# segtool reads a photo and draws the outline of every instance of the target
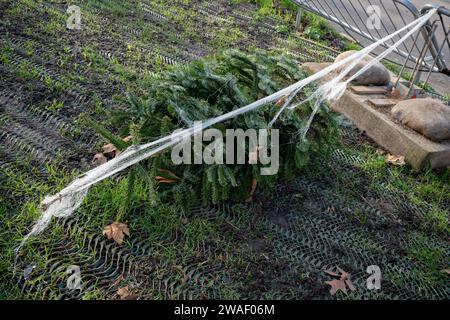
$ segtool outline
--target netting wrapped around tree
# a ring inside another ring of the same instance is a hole
[[[180,67],[155,81],[149,86],[147,98],[142,99],[130,98],[131,108],[116,115],[116,123],[126,123],[120,135],[133,135],[139,143],[154,141],[160,137],[169,135],[178,128],[192,126],[195,120],[206,120],[237,109],[276,92],[291,83],[297,82],[306,77],[293,59],[286,55],[277,55],[259,51],[253,55],[247,55],[237,51],[229,51],[217,57],[196,62],[187,67]],[[285,112],[274,124],[273,129],[279,129],[279,143],[281,147],[279,172],[275,175],[261,175],[262,164],[247,165],[229,164],[215,164],[211,165],[189,164],[174,165],[170,152],[164,153],[146,163],[146,169],[152,177],[161,176],[161,170],[169,170],[178,178],[160,187],[162,195],[171,194],[175,200],[187,208],[201,198],[205,204],[221,202],[230,198],[243,200],[247,197],[255,179],[258,185],[266,187],[281,179],[295,177],[310,160],[318,156],[323,157],[330,153],[330,147],[337,138],[336,128],[326,106],[322,107],[305,140],[301,134],[314,105],[307,103],[296,109]],[[279,102],[267,104],[261,108],[213,126],[226,136],[225,129],[268,129],[268,125],[281,107],[282,98]],[[312,88],[306,88],[298,99],[302,99],[313,92]],[[247,161],[251,152],[248,142],[245,147]]]

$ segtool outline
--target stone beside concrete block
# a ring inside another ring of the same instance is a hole
[[[370,99],[369,98],[368,103],[375,107],[383,108],[396,106],[395,105],[398,103],[398,100],[391,99],[385,98],[373,98],[375,99]]]
[[[365,95],[382,94],[388,94],[387,87],[383,86],[350,86],[349,88],[353,93],[361,95]]]

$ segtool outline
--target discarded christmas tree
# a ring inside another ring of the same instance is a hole
[[[236,109],[269,95],[305,77],[295,61],[286,55],[276,55],[261,50],[249,55],[234,50],[230,50],[219,56],[195,62],[187,66],[181,66],[152,81],[144,98],[130,97],[130,108],[114,115],[115,124],[122,124],[121,136],[133,136],[134,143],[146,143],[171,134],[175,129],[193,126],[195,121],[202,121]],[[158,198],[174,201],[186,209],[201,199],[205,204],[215,203],[229,199],[241,200],[248,199],[257,188],[268,188],[280,180],[293,178],[314,159],[328,155],[337,137],[337,132],[332,118],[325,106],[321,107],[305,139],[301,138],[313,107],[311,103],[305,103],[297,108],[285,111],[268,132],[268,154],[273,153],[271,142],[273,129],[279,129],[279,169],[276,174],[268,175],[261,174],[261,169],[267,166],[260,163],[250,164],[252,157],[258,157],[258,151],[251,150],[249,142],[245,144],[245,165],[232,161],[225,164],[174,164],[170,152],[165,152],[139,165],[136,170],[137,176],[143,177],[158,194]],[[212,126],[225,136],[228,129],[256,130],[268,129],[268,125],[285,101],[282,100],[225,122]],[[305,98],[308,94],[307,87],[298,99]],[[198,153],[192,144],[192,154]],[[211,143],[204,142],[203,149]],[[116,140],[116,144],[126,145]],[[107,138],[113,140],[107,133]]]

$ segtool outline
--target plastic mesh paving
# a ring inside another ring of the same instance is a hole
[[[236,228],[238,233],[262,235],[267,243],[265,251],[269,260],[261,263],[270,266],[275,260],[283,270],[278,273],[264,275],[272,282],[284,282],[291,291],[271,289],[259,292],[248,292],[242,297],[252,299],[277,298],[330,298],[325,284],[330,278],[324,271],[338,266],[351,273],[353,282],[357,290],[348,295],[342,295],[337,298],[404,299],[448,299],[450,295],[449,288],[444,283],[430,284],[420,280],[417,274],[420,266],[406,257],[403,250],[411,246],[422,246],[428,249],[449,247],[446,243],[430,234],[425,242],[420,240],[420,234],[414,231],[414,225],[401,218],[404,207],[404,201],[387,190],[381,190],[378,194],[367,191],[363,172],[356,169],[355,164],[365,160],[340,150],[334,154],[332,165],[323,164],[314,172],[306,173],[291,183],[281,185],[269,196],[260,195],[253,204],[228,204],[207,208],[199,206],[193,209],[190,216],[215,221],[222,219]],[[167,299],[224,298],[217,288],[239,282],[240,275],[225,267],[224,262],[216,259],[222,253],[222,249],[206,242],[200,249],[202,260],[192,257],[176,268],[163,259],[155,259],[155,253],[165,244],[145,242],[145,237],[134,236],[125,247],[115,246],[100,236],[84,235],[82,243],[71,242],[74,233],[83,231],[74,219],[62,223],[68,234],[66,239],[52,249],[46,273],[34,276],[38,281],[27,281],[23,283],[23,290],[28,296],[35,290],[40,298],[81,298],[81,292],[67,289],[65,271],[70,264],[80,265],[83,276],[84,290],[100,289],[113,294],[117,289],[113,284],[123,277]],[[353,168],[353,172],[343,176],[354,181],[360,179],[359,192],[352,195],[336,192],[336,183],[331,182],[336,175]],[[377,264],[383,272],[382,290],[374,292],[366,289],[366,267]],[[406,208],[408,215],[420,215],[422,209],[410,205]],[[308,283],[297,283],[295,278],[299,274],[307,274]],[[354,212],[364,213],[365,220],[362,224]],[[448,261],[450,255],[447,250],[442,258]],[[383,203],[383,208],[374,208],[376,202]]]
[[[118,83],[118,75],[107,65],[112,61],[117,61],[123,66],[147,74],[155,75],[155,65],[146,61],[132,62],[127,60],[127,52],[123,50],[123,44],[133,40],[140,40],[143,31],[135,25],[127,25],[127,20],[116,21],[105,15],[98,18],[107,27],[117,31],[113,38],[103,40],[111,44],[100,46],[97,53],[103,60],[104,67],[103,74],[95,74],[80,57],[77,47],[67,46],[65,47],[38,34],[29,37],[16,31],[14,25],[0,25],[3,35],[0,40],[0,47],[7,48],[8,65],[0,65],[2,80],[0,87],[0,142],[6,149],[0,161],[6,163],[15,158],[22,161],[26,155],[39,162],[38,169],[42,164],[62,161],[58,155],[64,155],[65,167],[86,167],[90,160],[86,155],[92,152],[96,137],[90,130],[79,132],[74,124],[74,120],[82,113],[92,113],[97,102],[93,97],[93,93],[103,100],[103,107],[107,109],[116,107],[111,99],[113,95],[124,91],[123,84]],[[176,30],[177,25],[161,13],[170,6],[178,6],[193,10],[203,10],[213,22],[226,18],[241,27],[251,35],[248,42],[236,45],[244,50],[253,46],[265,49],[276,49],[285,48],[287,35],[276,31],[276,21],[271,20],[254,25],[250,16],[241,14],[238,6],[230,6],[226,1],[217,1],[216,6],[206,1],[198,1],[188,6],[179,1],[162,6],[159,2],[134,1],[151,14],[151,21],[146,21],[151,27],[153,32],[160,32],[163,36],[166,30]],[[150,39],[138,48],[142,57],[146,54],[158,58],[164,64],[172,65],[185,63],[214,52],[214,48],[208,46],[208,40],[203,43],[192,43],[182,38],[179,44],[174,44],[166,39]],[[300,61],[330,61],[336,56],[336,52],[297,36],[293,36],[300,46],[288,50]],[[58,95],[57,100],[65,103],[61,110],[53,110],[40,104],[51,95],[40,82],[49,81],[66,89]],[[51,10],[60,15],[65,14],[65,4],[49,3],[36,4],[35,18],[37,22],[45,10]],[[86,8],[99,15],[109,7],[106,1],[86,1]],[[21,72],[23,68],[32,69],[38,81],[18,81],[16,73]],[[191,23],[202,27],[205,16],[193,16]],[[59,67],[55,57],[69,56],[65,66]],[[31,47],[33,52],[31,56],[27,53]],[[29,86],[34,86],[33,90],[29,90]],[[24,17],[24,23],[29,22]]]
[[[304,298],[331,298],[324,282],[330,279],[324,270],[338,266],[351,273],[357,291],[337,298],[449,299],[450,293],[444,283],[434,283],[420,276],[423,267],[406,258],[404,250],[410,246],[429,249],[448,248],[448,244],[430,232],[424,242],[422,233],[414,230],[430,209],[426,204],[414,207],[404,195],[389,184],[390,176],[374,190],[368,188],[370,180],[360,167],[366,161],[354,152],[337,150],[331,163],[321,163],[291,183],[281,185],[270,195],[258,195],[253,204],[226,204],[212,208],[195,207],[190,216],[219,225],[224,228],[223,243],[205,241],[195,250],[196,254],[174,262],[165,259],[161,252],[169,245],[180,246],[184,239],[149,241],[146,234],[133,233],[125,245],[118,247],[101,235],[99,231],[88,229],[88,219],[82,216],[56,223],[65,231],[45,253],[47,259],[44,267],[26,272],[18,281],[24,298],[81,299],[87,292],[95,296],[98,291],[112,299],[123,278],[142,290],[142,297],[172,299],[237,298],[261,299]],[[104,109],[117,108],[112,95],[123,92],[126,86],[110,64],[116,63],[125,68],[154,76],[158,68],[153,62],[129,60],[125,43],[141,39],[146,31],[139,23],[133,23],[132,19],[117,21],[108,13],[109,1],[83,1],[104,27],[105,37],[96,50],[101,66],[99,75],[91,70],[76,47],[68,46],[36,34],[29,36],[20,31],[44,16],[44,11],[64,16],[66,3],[55,1],[36,4],[32,16],[23,15],[22,25],[8,25],[5,19],[0,19],[1,46],[8,46],[8,65],[0,64],[0,164],[3,172],[12,177],[20,174],[28,185],[48,180],[46,165],[69,170],[73,169],[86,170],[98,137],[89,130],[80,131],[75,121],[82,113],[95,114],[98,99],[102,100]],[[253,47],[290,51],[300,62],[309,61],[325,62],[333,60],[337,52],[300,37],[279,32],[274,19],[254,20],[255,5],[246,4],[231,5],[226,1],[195,1],[187,5],[182,1],[132,1],[146,12],[145,21],[154,33],[163,35],[166,30],[177,30],[178,26],[170,17],[170,6],[201,12],[189,21],[196,29],[220,28],[224,22],[243,30],[247,36],[245,41],[236,41],[235,46],[245,50]],[[215,51],[209,40],[192,42],[181,32],[174,32],[177,42],[169,41],[164,36],[152,38],[139,47],[142,54],[156,55],[161,63],[169,65],[181,64],[203,57]],[[380,266],[383,271],[382,290],[374,293],[365,289],[366,267],[373,264]],[[67,270],[71,264],[81,267],[83,292],[67,289]],[[57,88],[64,88],[56,97],[65,104],[58,111],[45,105],[50,94],[42,82],[51,82]],[[38,193],[31,199],[19,198],[14,190],[8,190],[4,196],[19,203],[28,200],[39,201]],[[357,146],[353,131],[345,129],[343,139],[349,146]],[[34,79],[17,78],[17,73],[25,67],[34,70]],[[230,258],[222,243],[236,246],[236,254]],[[33,265],[33,261],[20,261],[18,268],[23,271]],[[64,55],[68,57],[63,66],[55,58]],[[3,13],[14,2],[0,4]],[[238,266],[230,269],[231,260],[238,260]],[[114,37],[110,37],[106,30],[114,30]],[[448,249],[442,258],[448,260]],[[73,42],[83,41],[75,36]],[[33,55],[27,53],[31,46]]]
[[[339,266],[352,274],[352,280],[357,288],[364,288],[348,296],[352,298],[425,299],[448,299],[450,292],[445,283],[435,287],[413,279],[413,273],[417,266],[401,254],[399,249],[417,244],[416,234],[407,232],[408,226],[398,228],[398,219],[386,217],[397,212],[377,210],[361,201],[369,196],[401,208],[402,199],[391,197],[390,202],[386,202],[386,197],[361,193],[358,201],[344,194],[336,193],[329,181],[321,181],[316,173],[313,177],[301,177],[294,183],[279,188],[277,193],[266,200],[270,206],[271,218],[259,216],[255,226],[259,231],[271,237],[274,255],[286,261],[291,268],[308,271],[319,285],[330,279],[323,271]],[[369,265],[377,265],[386,272],[382,290],[375,295],[364,289],[367,276],[365,270]],[[221,214],[239,227],[239,215],[233,212],[232,208],[226,206],[208,214]],[[333,167],[342,172],[346,166],[354,164],[337,152]],[[431,238],[429,242],[421,244],[427,248],[448,247],[445,242]],[[354,212],[359,211],[367,213],[367,221],[363,224],[355,222]],[[449,255],[448,250],[443,258],[448,261]],[[420,209],[412,207],[409,209],[420,211]],[[365,185],[358,186],[363,190]],[[407,214],[414,214],[411,210]]]

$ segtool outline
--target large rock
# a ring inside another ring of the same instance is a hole
[[[377,62],[372,66],[365,72],[356,78],[353,82],[354,84],[363,85],[375,85],[379,86],[388,85],[391,79],[390,73],[386,67],[379,62]],[[349,72],[348,77],[352,76],[373,60],[373,57],[367,56],[361,61]],[[341,54],[336,58],[335,62],[339,62],[358,51],[351,51],[347,51]],[[344,70],[348,64],[338,70],[339,72]]]
[[[432,140],[437,142],[445,140],[450,140],[450,107],[435,99],[426,98],[424,99],[417,99],[405,100],[398,103],[391,111],[392,116],[397,120]]]

